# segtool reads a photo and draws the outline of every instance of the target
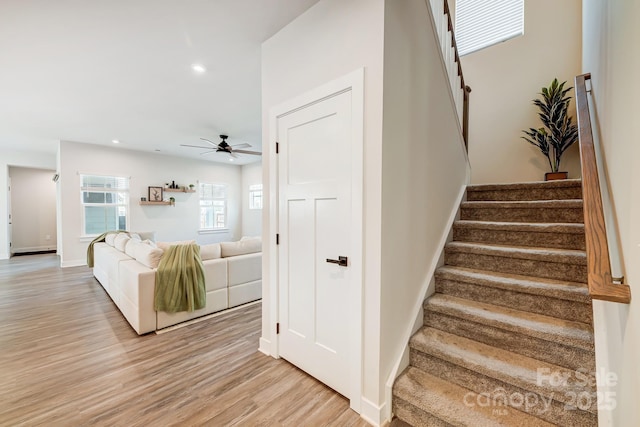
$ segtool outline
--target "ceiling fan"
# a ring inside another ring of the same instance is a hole
[[[181,144],[181,146],[187,147],[198,148],[208,150],[200,154],[205,155],[214,152],[224,152],[229,154],[232,158],[238,158],[236,153],[254,155],[260,155],[263,153],[256,151],[252,151],[244,150],[244,148],[248,148],[252,146],[247,143],[243,143],[235,145],[229,145],[226,141],[229,135],[220,135],[221,142],[217,144],[210,140],[205,138],[199,138],[202,140],[207,142],[212,146],[197,146],[193,145]]]

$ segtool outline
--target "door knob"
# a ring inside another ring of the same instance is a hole
[[[332,263],[337,264],[340,266],[344,266],[344,267],[348,266],[348,257],[343,256],[339,256],[338,259],[339,260],[331,259],[326,259],[327,264],[328,263]]]

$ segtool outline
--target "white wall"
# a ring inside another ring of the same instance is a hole
[[[422,1],[405,2],[387,1],[385,9],[383,154],[382,173],[382,235],[381,344],[380,366],[381,376],[388,378],[407,344],[415,318],[421,311],[421,305],[468,181],[469,172],[467,158],[455,108],[442,62],[438,60],[440,50],[431,22],[429,11]]]
[[[241,167],[235,166],[123,149],[62,141],[60,145],[60,159],[59,200],[61,224],[62,267],[86,264],[86,248],[91,239],[83,238],[81,229],[80,174],[112,175],[130,177],[130,208],[128,229],[142,231],[156,231],[156,241],[194,239],[201,244],[223,241],[238,240],[241,236]],[[197,184],[201,182],[223,183],[228,185],[228,231],[199,235],[199,204],[198,193],[166,193],[165,198],[172,196],[176,199],[175,206],[140,206],[140,197],[147,197],[148,186],[161,186],[173,180],[180,185]]]
[[[535,147],[521,139],[523,129],[542,127],[537,115],[538,110],[530,101],[539,97],[538,93],[556,77],[561,81],[568,81],[567,86],[573,86],[573,79],[581,71],[581,0],[525,0],[525,35],[462,57],[461,62],[466,83],[473,89],[470,95],[470,118],[469,151],[473,183],[491,183],[536,181],[544,179],[544,173],[550,170],[545,156]],[[566,151],[562,159],[561,170],[568,171],[570,178],[580,178],[578,143]]]
[[[0,150],[0,259],[8,259],[10,255],[8,233],[8,199],[9,195],[8,188],[9,166],[15,166],[48,169],[55,169],[56,165],[56,159],[55,154],[28,151],[12,150]]]
[[[56,185],[52,180],[55,171],[20,167],[9,167],[9,174],[11,181],[12,245],[12,253],[52,250],[57,249],[56,226]]]
[[[382,105],[383,37],[384,0],[322,0],[263,44],[262,70],[263,130],[264,153],[273,153],[275,141],[269,139],[269,108],[363,67],[365,71],[364,142],[364,268],[363,321],[365,326],[363,350],[363,412],[377,412],[384,381],[380,372],[380,269]],[[272,252],[276,230],[276,216],[275,195],[269,188],[275,188],[275,163],[271,164],[271,155],[264,155],[263,160],[263,180],[265,187],[265,200],[263,230],[263,324],[261,349],[267,348],[275,331],[275,320],[270,317],[272,303],[269,299],[272,273],[270,266],[276,254]]]
[[[261,162],[244,165],[242,167],[242,236],[261,236],[262,232],[262,210],[253,209],[249,209],[249,186],[257,184],[262,184],[262,166]]]
[[[596,364],[618,375],[618,382],[611,385],[610,390],[616,393],[617,408],[613,411],[599,410],[600,426],[637,426],[640,419],[640,407],[637,402],[640,391],[640,368],[637,363],[640,352],[640,210],[640,194],[637,189],[640,178],[640,147],[637,140],[640,130],[637,103],[640,98],[640,82],[637,78],[640,67],[640,53],[637,48],[637,43],[640,39],[640,30],[636,19],[640,16],[640,3],[636,1],[616,0],[585,0],[583,8],[583,71],[592,73],[592,92],[597,119],[595,137],[602,147],[606,173],[613,202],[611,207],[617,220],[620,254],[626,282],[631,286],[632,299],[630,305],[594,301],[594,321],[596,336]]]

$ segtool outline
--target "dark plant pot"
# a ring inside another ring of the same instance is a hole
[[[568,177],[568,172],[547,172],[549,173],[545,173],[545,181],[560,180],[569,178]]]

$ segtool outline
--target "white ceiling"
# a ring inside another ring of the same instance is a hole
[[[247,142],[253,147],[248,150],[261,151],[261,43],[319,0],[0,0],[0,148],[55,152],[59,140],[115,146],[112,139],[120,140],[119,148],[161,152],[172,155],[199,158],[201,150],[179,146],[180,144],[207,145],[200,136],[218,142],[220,133],[229,134],[229,144]],[[228,155],[221,153],[202,157],[228,163]],[[258,156],[241,155],[236,165],[259,160]],[[190,68],[195,62],[204,65],[208,71],[199,75]]]

